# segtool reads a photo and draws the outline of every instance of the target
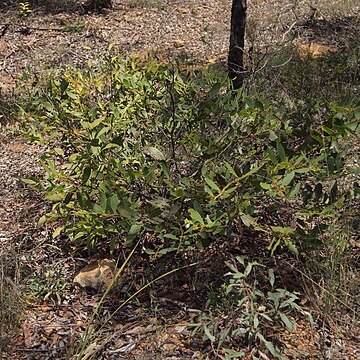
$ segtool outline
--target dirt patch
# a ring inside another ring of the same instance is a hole
[[[40,194],[26,186],[22,180],[32,176],[40,176],[41,169],[36,160],[40,155],[42,150],[36,146],[27,144],[22,140],[9,138],[0,135],[0,232],[2,239],[0,249],[0,253],[6,251],[5,240],[11,241],[12,238],[35,228],[37,219],[44,210],[44,205]]]
[[[9,93],[15,88],[16,84],[16,80],[12,77],[5,74],[0,74],[0,93],[5,95]]]
[[[89,60],[97,62],[111,44],[126,56],[145,50],[158,50],[172,48],[176,54],[200,60],[226,51],[228,44],[228,32],[229,6],[221,1],[163,1],[161,7],[156,7],[123,5],[118,5],[112,10],[100,15],[86,15],[80,16],[67,13],[51,14],[42,12],[42,8],[36,8],[28,17],[21,19],[13,11],[0,15],[0,22],[10,24],[3,36],[1,41],[6,51],[0,55],[0,73],[19,74],[28,68],[43,69],[65,66],[85,66]]]

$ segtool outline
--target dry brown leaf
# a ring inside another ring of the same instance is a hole
[[[29,325],[25,322],[23,322],[22,325],[23,335],[24,339],[24,343],[26,348],[31,347],[32,341],[32,339]]]
[[[304,58],[309,57],[318,58],[325,55],[329,53],[335,53],[339,51],[339,49],[338,48],[334,46],[316,43],[309,43],[305,44],[299,44],[298,49],[300,57]]]

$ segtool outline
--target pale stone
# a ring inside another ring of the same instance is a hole
[[[185,46],[186,42],[185,41],[181,39],[178,39],[174,41],[174,45],[176,48],[180,48]]]
[[[93,261],[78,272],[75,276],[73,282],[76,285],[86,290],[90,290],[100,292],[104,291],[110,286],[111,286],[114,280],[116,268],[115,260],[104,259]]]

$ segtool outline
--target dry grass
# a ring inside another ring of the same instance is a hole
[[[0,256],[0,357],[2,360],[2,351],[4,351],[10,342],[14,333],[18,327],[22,309],[22,297],[18,282],[19,276],[19,268],[17,258],[13,255]]]

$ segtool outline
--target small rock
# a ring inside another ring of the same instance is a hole
[[[166,351],[170,352],[175,350],[177,347],[177,345],[173,343],[169,343],[171,342],[167,343],[166,343],[162,345],[162,348]]]
[[[116,267],[114,260],[103,259],[93,261],[82,269],[76,274],[74,278],[73,283],[81,288],[91,292],[102,292],[106,290],[112,283],[114,279],[115,275]]]
[[[58,24],[64,26],[68,24],[69,22],[69,20],[67,16],[60,16],[57,18],[57,22],[60,23]]]
[[[174,41],[174,45],[176,48],[180,48],[185,46],[186,42],[185,41],[181,39],[178,39]]]
[[[0,39],[0,54],[5,53],[5,51],[6,51],[8,47],[6,42]]]
[[[181,8],[183,7],[177,9],[179,13],[184,14],[190,13],[188,12],[190,11],[186,8]]]

